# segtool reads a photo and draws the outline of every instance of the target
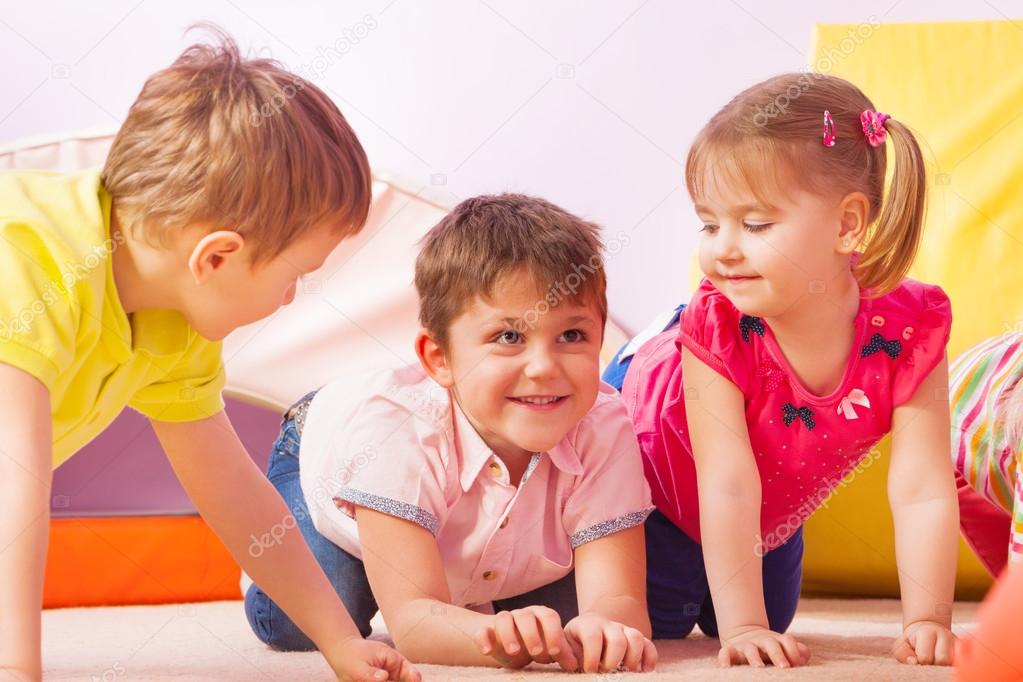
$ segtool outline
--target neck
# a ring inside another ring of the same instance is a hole
[[[850,269],[846,268],[841,275],[833,280],[824,293],[811,295],[806,299],[811,305],[800,305],[776,317],[764,317],[776,337],[791,340],[796,339],[815,344],[820,340],[833,338],[836,330],[844,330],[850,327],[855,318],[860,306],[860,288]]]
[[[169,285],[175,274],[166,268],[167,258],[161,258],[158,250],[133,238],[129,231],[123,230],[117,215],[116,207],[111,207],[111,239],[116,246],[111,255],[111,265],[118,296],[125,313],[129,314],[146,309],[179,309],[172,295],[175,288]]]

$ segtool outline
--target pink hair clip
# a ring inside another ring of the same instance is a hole
[[[834,129],[834,123],[830,111],[826,110],[824,112],[823,137],[822,143],[826,147],[832,147],[835,145],[836,137]]]
[[[869,144],[874,147],[882,146],[886,142],[887,132],[885,122],[892,117],[888,115],[867,109],[861,113],[860,118],[863,132]]]

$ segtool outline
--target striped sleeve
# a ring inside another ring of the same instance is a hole
[[[1023,375],[1023,334],[1006,334],[983,341],[964,352],[950,367],[950,381],[952,420],[952,455],[955,468],[974,490],[1011,516],[1012,526],[1009,553],[1014,562],[1023,562],[1023,473],[1020,469],[1021,444],[1010,442],[1006,430],[1005,399]]]

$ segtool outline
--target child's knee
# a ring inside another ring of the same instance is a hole
[[[244,600],[245,613],[250,626],[257,638],[272,649],[280,651],[316,651],[316,646],[262,590],[254,584],[247,590]]]

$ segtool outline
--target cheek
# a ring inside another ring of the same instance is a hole
[[[713,273],[715,260],[713,254],[713,248],[708,239],[701,237],[698,246],[698,263],[701,270],[705,275],[709,275]]]

